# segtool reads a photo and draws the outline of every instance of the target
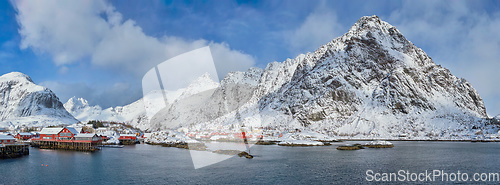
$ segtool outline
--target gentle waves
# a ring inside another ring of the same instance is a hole
[[[367,170],[371,170],[376,173],[396,173],[401,170],[417,173],[436,170],[452,173],[461,172],[469,173],[469,180],[475,172],[500,172],[500,143],[437,142],[393,142],[396,147],[384,149],[367,149],[352,151],[338,151],[335,147],[346,143],[335,143],[331,146],[311,147],[288,147],[272,145],[255,145],[251,150],[255,158],[250,159],[235,157],[216,164],[195,170],[188,150],[147,145],[126,146],[122,148],[103,148],[100,152],[91,153],[30,148],[30,155],[21,158],[0,160],[0,184],[167,184],[310,184],[354,184],[367,183]]]

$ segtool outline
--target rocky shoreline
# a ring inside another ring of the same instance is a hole
[[[159,143],[149,142],[145,142],[146,144],[153,145],[159,145],[163,147],[170,147],[181,148],[191,150],[205,151],[207,147],[202,143],[188,143],[184,142],[174,143]]]

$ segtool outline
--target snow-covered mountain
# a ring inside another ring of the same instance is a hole
[[[160,106],[161,103],[165,101],[162,96],[146,96],[149,101],[144,101],[144,97],[128,105],[123,106],[111,107],[103,110],[99,105],[92,106],[88,104],[87,99],[72,97],[64,105],[67,111],[71,113],[77,119],[83,122],[86,122],[92,120],[98,120],[120,122],[126,123],[145,130],[151,128],[149,121],[155,114],[157,112],[147,112],[147,110],[155,110],[155,108]],[[212,81],[208,73],[207,73],[194,80],[188,87],[179,89],[176,91],[171,91],[165,92],[169,103],[173,103],[211,89],[219,88],[219,83]]]
[[[210,93],[197,97],[196,104],[189,102],[174,104],[168,109],[162,110],[152,121],[150,129],[164,129],[173,126],[189,126],[193,129],[219,128],[216,125],[228,125],[243,121],[249,124],[278,127],[282,129],[300,128],[316,130],[332,135],[366,137],[391,137],[397,135],[409,135],[413,137],[454,137],[470,134],[472,126],[480,127],[484,125],[487,115],[482,99],[472,85],[464,79],[452,75],[448,69],[434,63],[427,54],[408,40],[393,26],[375,16],[367,16],[358,20],[347,33],[322,46],[317,50],[280,63],[276,62],[270,63],[265,70],[252,69],[246,72],[231,73],[221,82],[221,86]]]
[[[209,86],[203,85],[205,91],[199,91],[174,102],[158,112],[151,120],[149,126],[149,130],[157,130],[170,129],[182,126],[187,126],[208,121],[213,120],[228,114],[238,109],[247,103],[253,95],[263,71],[258,68],[251,68],[246,72],[231,72],[221,81],[220,85],[215,86],[213,85]]]
[[[396,28],[374,16],[361,18],[345,35],[335,39],[299,61],[292,78],[277,91],[264,96],[263,101],[259,101],[261,109],[275,111],[292,116],[299,121],[301,125],[318,129],[325,129],[336,134],[345,134],[390,135],[392,131],[397,132],[414,133],[421,129],[429,131],[446,129],[459,130],[464,129],[475,120],[487,117],[483,101],[475,89],[464,79],[458,78],[452,75],[449,70],[434,63],[431,58],[405,38]]]
[[[498,131],[487,125],[487,114],[481,97],[469,82],[450,73],[448,69],[434,63],[426,53],[409,41],[393,26],[375,16],[366,16],[358,20],[347,33],[320,47],[314,52],[300,55],[295,58],[280,62],[269,63],[265,69],[252,68],[245,72],[231,72],[220,83],[199,81],[186,89],[196,89],[195,87],[205,87],[179,96],[177,100],[168,102],[167,106],[154,115],[145,113],[127,113],[128,117],[122,121],[146,130],[160,130],[183,127],[193,130],[200,130],[228,128],[235,124],[244,124],[248,126],[270,126],[281,130],[294,129],[308,129],[334,136],[367,138],[378,137],[394,137],[401,135],[417,138],[459,138],[476,133],[477,128],[482,129],[485,133]],[[144,106],[144,102],[138,100],[133,106]],[[76,117],[81,117],[67,106]],[[148,104],[150,108],[155,104]]]
[[[112,121],[117,122],[124,122],[129,123],[134,122],[136,126],[142,121],[140,121],[145,115],[145,111],[144,104],[142,99],[128,105],[124,106],[111,107],[106,109],[102,109],[99,105],[92,106],[88,104],[87,100],[80,98],[72,97],[64,104],[64,108],[69,112],[77,119],[83,122],[86,122],[92,120]]]
[[[49,89],[35,84],[30,77],[22,73],[16,72],[12,72],[1,76],[0,77],[0,127],[32,126],[43,126],[65,124],[72,124],[78,122],[73,116],[66,111],[56,95]]]

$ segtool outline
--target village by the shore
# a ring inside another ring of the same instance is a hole
[[[333,137],[313,131],[308,131],[296,129],[292,130],[284,130],[268,127],[240,127],[229,129],[223,129],[204,131],[191,131],[185,128],[181,128],[174,130],[166,130],[146,133],[138,129],[122,123],[99,121],[90,121],[86,123],[79,123],[71,125],[65,125],[45,127],[41,128],[37,127],[28,127],[0,128],[0,158],[12,158],[25,155],[29,155],[29,146],[45,149],[59,149],[91,152],[100,150],[103,147],[118,147],[122,145],[131,145],[140,143],[170,147],[184,148],[194,150],[206,150],[205,142],[248,142],[249,144],[264,145],[297,146],[328,146],[335,142],[348,141],[373,141],[377,140],[398,141],[446,141],[479,142],[500,142],[500,133],[492,134],[473,135],[465,138],[454,138],[446,139],[424,138],[412,137],[406,134],[402,134],[386,138],[373,138],[349,136],[337,137]]]

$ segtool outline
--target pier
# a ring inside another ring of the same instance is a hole
[[[44,128],[40,133],[40,137],[31,139],[31,147],[37,147],[43,149],[60,149],[67,150],[84,151],[93,152],[99,150],[102,143],[102,138],[95,134],[91,134],[79,133],[75,128],[69,127],[63,127],[59,128]]]
[[[100,143],[91,142],[87,142],[67,141],[49,141],[39,140],[35,140],[31,142],[31,146],[33,147],[37,147],[43,149],[58,149],[69,150],[84,151],[93,152],[99,150],[100,150]]]
[[[0,145],[0,158],[2,159],[6,159],[20,157],[25,155],[29,155],[29,145],[27,144],[4,144]]]

